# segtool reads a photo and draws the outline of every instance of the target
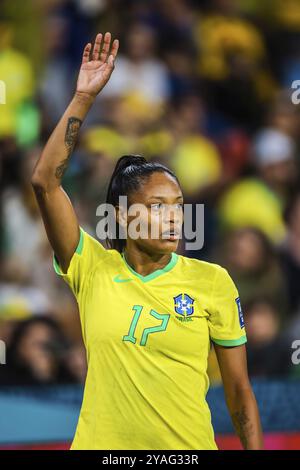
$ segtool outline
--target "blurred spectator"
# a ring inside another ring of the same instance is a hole
[[[3,220],[6,242],[6,255],[17,258],[20,265],[28,270],[32,270],[36,265],[37,260],[36,256],[41,244],[46,241],[44,228],[40,219],[36,200],[29,182],[29,178],[37,155],[42,149],[38,148],[32,150],[25,155],[23,160],[18,162],[19,170],[18,186],[11,186],[4,191],[3,196]],[[24,241],[26,241],[26,249],[24,249]]]
[[[264,105],[272,98],[276,88],[276,84],[269,71],[266,62],[267,56],[263,37],[258,29],[244,18],[239,15],[238,4],[235,0],[212,0],[205,14],[199,16],[199,21],[195,31],[195,35],[199,48],[198,72],[205,79],[210,102],[221,112],[228,115],[241,125],[254,130],[259,124]]]
[[[269,22],[271,19],[272,29],[272,33],[270,40],[270,54],[275,62],[277,75],[283,86],[290,87],[292,81],[299,78],[300,64],[300,49],[299,45],[300,25],[300,5],[298,0],[275,0],[274,2],[270,2],[270,6],[268,14]]]
[[[205,110],[200,98],[194,95],[183,97],[177,104],[170,108],[168,119],[169,125],[169,129],[173,138],[174,144],[168,163],[173,168],[179,179],[183,189],[185,196],[197,195],[199,200],[199,195],[200,191],[218,182],[221,176],[222,164],[218,150],[214,143],[207,137],[203,133]]]
[[[1,369],[0,384],[12,386],[21,385],[45,385],[65,383],[75,383],[77,379],[74,374],[70,371],[66,362],[65,358],[69,345],[56,322],[48,317],[36,317],[18,323],[12,335],[7,351],[6,365]]]
[[[169,84],[171,97],[175,99],[186,94],[190,93],[198,88],[198,82],[196,74],[197,54],[197,50],[196,43],[193,32],[195,26],[196,18],[192,6],[192,2],[185,0],[155,0],[156,5],[147,21],[150,24],[155,28],[159,43],[161,53],[169,70]]]
[[[53,284],[55,277],[54,273],[52,279],[49,274],[52,252],[49,246],[44,227],[38,211],[37,203],[30,182],[30,177],[32,169],[41,148],[33,147],[24,154],[22,159],[14,163],[18,165],[17,184],[10,185],[3,191],[2,202],[3,235],[5,249],[3,255],[3,267],[1,279],[3,283],[0,287],[5,300],[5,304],[8,305],[10,295],[14,297],[18,290],[14,282],[14,276],[19,286],[19,293],[14,300],[12,298],[12,306],[23,298],[24,309],[28,301],[33,312],[47,310],[49,304],[53,304],[52,299],[54,295]],[[42,303],[38,299],[44,299]]]
[[[0,129],[0,138],[11,136],[15,136],[21,140],[26,139],[26,143],[36,140],[38,129],[38,121],[37,112],[33,105],[32,100],[35,86],[32,65],[28,57],[27,57],[13,47],[13,41],[14,29],[12,24],[7,20],[0,19],[0,76],[5,85],[6,97],[5,112],[1,112]],[[24,131],[23,126],[27,124],[30,119],[31,126],[26,126],[28,135],[24,137]]]
[[[258,228],[274,242],[279,243],[283,241],[286,231],[282,213],[291,195],[295,191],[299,180],[299,175],[295,153],[296,149],[294,139],[274,129],[264,129],[255,137],[253,148],[253,162],[258,171],[257,177],[246,178],[237,182],[222,196],[219,207],[221,222],[225,225],[233,228],[237,227],[250,226]]]
[[[193,29],[197,17],[193,8],[192,2],[189,0],[156,0],[155,10],[153,8],[153,16],[155,19],[155,25],[157,29],[157,33],[160,37],[160,46],[163,51],[176,50],[183,48],[188,52],[196,49],[195,40],[193,34]]]
[[[222,178],[225,185],[239,178],[249,163],[249,156],[250,138],[246,133],[239,129],[231,129],[222,133],[218,141],[218,147],[222,158],[223,170]]]
[[[169,95],[168,74],[164,63],[155,56],[156,38],[154,30],[142,24],[137,23],[129,27],[125,40],[126,55],[123,53],[117,60],[118,74],[113,74],[106,88],[103,90],[102,97],[120,96],[134,91],[150,102],[156,103],[166,100]]]
[[[221,242],[216,253],[216,261],[225,266],[229,271],[236,283],[241,298],[244,303],[250,302],[257,297],[263,297],[274,303],[277,307],[277,312],[280,316],[281,320],[285,320],[288,312],[288,304],[285,280],[284,275],[280,267],[278,258],[273,246],[266,236],[261,232],[253,228],[243,228],[229,233],[225,238],[224,243]]]
[[[222,164],[219,152],[217,147],[214,143],[205,133],[205,107],[200,97],[196,94],[191,93],[171,102],[164,115],[159,117],[164,118],[163,122],[159,121],[156,126],[149,127],[149,131],[142,134],[138,142],[138,148],[149,158],[162,161],[173,169],[176,173],[181,183],[185,197],[188,198],[199,199],[199,194],[203,195],[206,190],[218,183],[221,176]]]
[[[254,162],[260,173],[262,179],[285,203],[299,181],[296,153],[296,146],[293,138],[275,129],[270,128],[268,129],[263,129],[256,137],[254,141]]]
[[[254,25],[250,23],[239,15],[238,4],[235,0],[212,0],[207,12],[200,18],[197,32],[199,36],[199,42],[202,47],[200,59],[200,68],[203,75],[218,80],[228,78],[233,64],[230,60],[235,60],[238,64],[238,59],[245,61],[252,65],[257,63],[265,56],[265,49],[261,35]]]
[[[286,238],[281,247],[280,252],[281,261],[286,283],[287,289],[289,296],[289,306],[291,313],[300,312],[300,232],[300,194],[298,193],[287,208],[285,214],[288,229]]]
[[[44,40],[44,49],[47,57],[47,61],[41,75],[39,86],[39,92],[43,105],[43,111],[47,116],[50,121],[51,126],[54,126],[64,112],[71,97],[74,91],[75,79],[75,72],[71,67],[70,60],[67,55],[66,44],[65,38],[69,35],[68,20],[61,15],[53,14],[48,17],[45,25]]]
[[[287,376],[291,370],[291,347],[289,343],[282,334],[280,320],[280,316],[276,306],[271,302],[262,298],[257,298],[250,303],[244,306],[245,321],[247,334],[247,349],[248,369],[250,377],[271,378]]]
[[[297,141],[299,136],[300,126],[300,113],[299,108],[292,103],[289,90],[284,90],[278,94],[272,105],[270,107],[267,112],[267,120],[268,124],[272,129],[277,130],[286,135],[291,137],[294,141],[298,148]],[[300,162],[298,157],[298,167]]]

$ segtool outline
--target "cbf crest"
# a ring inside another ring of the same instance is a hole
[[[180,317],[176,317],[181,321],[192,321],[192,318],[190,317],[194,312],[194,299],[187,294],[186,293],[182,293],[172,298],[174,299],[174,308],[176,313],[180,315],[182,316]]]

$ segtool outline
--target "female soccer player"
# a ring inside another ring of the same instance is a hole
[[[227,271],[218,265],[177,255],[178,235],[183,220],[182,213],[183,198],[178,179],[169,169],[157,163],[152,163],[139,156],[124,156],[118,161],[109,185],[107,199],[115,208],[118,226],[125,230],[133,218],[118,203],[120,195],[128,197],[129,204],[143,204],[148,215],[141,220],[150,234],[152,227],[158,230],[159,238],[133,237],[111,239],[109,250],[80,227],[70,201],[60,183],[66,169],[82,122],[98,94],[110,78],[118,50],[118,40],[111,41],[111,33],[97,35],[93,48],[91,42],[85,47],[75,95],[46,145],[32,175],[32,181],[50,243],[54,250],[54,269],[69,285],[78,301],[82,331],[87,353],[88,369],[82,406],[72,449],[217,449],[206,394],[208,389],[207,362],[211,339],[214,343],[222,375],[228,408],[237,433],[244,449],[261,449],[262,435],[256,401],[248,379],[245,349],[246,335],[237,290]]]

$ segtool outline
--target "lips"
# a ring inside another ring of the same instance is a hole
[[[179,239],[180,235],[180,232],[176,230],[169,230],[171,231],[166,231],[162,233],[162,238],[164,239],[171,240],[175,240]]]

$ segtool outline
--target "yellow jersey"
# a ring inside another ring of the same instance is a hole
[[[231,346],[246,343],[246,335],[237,288],[226,270],[218,265],[172,253],[171,260],[165,267],[145,276],[138,274],[127,263],[124,255],[113,249],[107,249],[97,240],[80,228],[80,240],[66,274],[61,271],[55,253],[53,257],[54,269],[70,286],[78,302],[82,332],[87,354],[88,368],[82,405],[75,435],[71,449],[85,449],[128,450],[145,449],[150,450],[217,449],[206,395],[209,385],[207,373],[207,363],[211,340],[220,345]]]

